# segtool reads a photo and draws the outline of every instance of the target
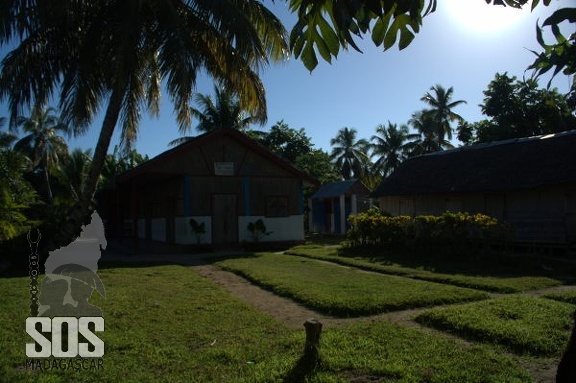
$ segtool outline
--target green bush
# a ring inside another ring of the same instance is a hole
[[[348,242],[352,247],[361,246],[373,246],[389,248],[421,248],[448,247],[455,250],[472,245],[483,245],[489,243],[509,241],[512,234],[511,226],[496,219],[482,214],[471,214],[463,212],[446,212],[439,216],[420,215],[415,217],[405,216],[391,216],[381,213],[376,209],[371,209],[365,212],[349,217],[350,229],[347,236]]]

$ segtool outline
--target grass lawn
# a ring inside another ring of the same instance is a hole
[[[547,298],[552,299],[563,302],[571,303],[576,305],[576,290],[571,290],[573,291],[569,291],[560,293],[552,293],[544,295]]]
[[[576,306],[543,298],[517,295],[460,305],[456,305],[428,310],[415,318],[418,322],[471,339],[500,345],[520,354],[545,355],[558,355],[565,349],[573,322],[572,314]]]
[[[563,280],[556,278],[538,275],[532,275],[535,270],[526,271],[526,261],[520,258],[508,260],[500,259],[496,261],[492,258],[485,258],[477,262],[466,260],[443,259],[438,256],[435,261],[433,257],[423,258],[380,253],[371,255],[369,250],[355,250],[343,249],[338,246],[327,247],[322,245],[313,244],[294,247],[287,252],[291,254],[313,258],[387,274],[404,276],[409,278],[444,283],[462,287],[478,289],[491,292],[512,293],[532,290],[561,285]],[[506,262],[512,263],[512,265],[502,265]],[[446,270],[447,272],[437,271]],[[509,275],[513,273],[518,275]]]
[[[483,299],[489,297],[486,293],[474,290],[394,276],[366,272],[306,258],[279,254],[263,253],[257,255],[225,260],[218,263],[219,266],[242,275],[250,280],[279,294],[293,299],[307,306],[332,315],[345,316],[355,316],[379,313],[396,310]]]
[[[224,291],[184,266],[139,266],[101,268],[99,274],[106,288],[107,298],[93,297],[91,302],[102,307],[106,325],[105,332],[98,335],[105,342],[104,371],[21,371],[25,358],[24,344],[30,340],[24,330],[25,319],[28,315],[28,277],[0,278],[0,343],[2,350],[0,357],[0,380],[8,382],[271,382],[282,382],[296,364],[304,344],[304,332],[291,330],[233,298]],[[306,377],[307,382],[346,382],[361,378],[400,383],[421,382],[453,383],[482,382],[529,382],[527,374],[510,359],[485,347],[463,347],[452,341],[414,329],[383,322],[361,323],[323,331],[321,342],[322,365]]]

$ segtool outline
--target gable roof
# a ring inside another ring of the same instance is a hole
[[[439,152],[412,158],[405,161],[388,177],[384,180],[374,192],[372,196],[421,194],[432,193],[486,191],[496,191],[531,188],[549,185],[576,182],[576,130],[548,135],[499,141],[487,144],[481,144]]]
[[[329,198],[334,198],[339,196],[345,194],[357,185],[363,191],[367,194],[369,194],[369,190],[363,183],[356,179],[334,182],[322,185],[310,198],[314,199]]]
[[[315,185],[319,184],[318,180],[297,168],[291,163],[275,154],[267,148],[238,130],[223,128],[197,136],[186,142],[174,148],[168,150],[130,170],[118,176],[116,181],[119,183],[125,182],[146,172],[162,161],[170,161],[178,155],[183,152],[197,148],[208,142],[224,137],[229,137],[236,141],[240,144],[252,150],[298,178]]]

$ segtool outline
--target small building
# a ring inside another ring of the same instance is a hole
[[[348,219],[349,215],[359,213],[366,210],[371,206],[369,197],[370,191],[361,181],[354,179],[344,181],[329,183],[321,186],[309,199],[309,207],[311,212],[309,226],[311,232],[345,234],[349,227]]]
[[[443,151],[408,159],[378,186],[372,195],[378,198],[380,209],[394,215],[438,215],[446,211],[458,212],[482,213],[510,223],[516,228],[516,241],[521,242],[549,244],[565,244],[576,243],[576,130],[562,133],[501,141]]]
[[[174,244],[196,244],[218,246],[229,246],[257,240],[272,242],[296,242],[304,240],[304,187],[318,183],[315,179],[296,168],[241,132],[231,129],[222,129],[199,136],[177,147],[165,152],[118,177],[116,188],[116,213],[107,219],[117,219],[116,225],[137,238]],[[248,224],[262,220],[269,234],[256,239],[248,229]],[[203,230],[193,230],[191,221]]]

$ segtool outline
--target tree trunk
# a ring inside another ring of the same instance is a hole
[[[50,183],[48,170],[47,163],[45,163],[43,167],[43,171],[44,173],[47,190],[47,196],[49,204],[52,204],[53,200],[53,195]]]
[[[57,234],[50,245],[48,250],[52,250],[67,245],[76,239],[80,234],[82,225],[88,224],[92,213],[95,207],[93,203],[93,199],[98,183],[102,168],[104,164],[108,150],[119,116],[122,105],[123,95],[123,88],[115,88],[112,93],[108,104],[97,144],[95,149],[88,176],[78,202],[71,208],[66,222]]]

